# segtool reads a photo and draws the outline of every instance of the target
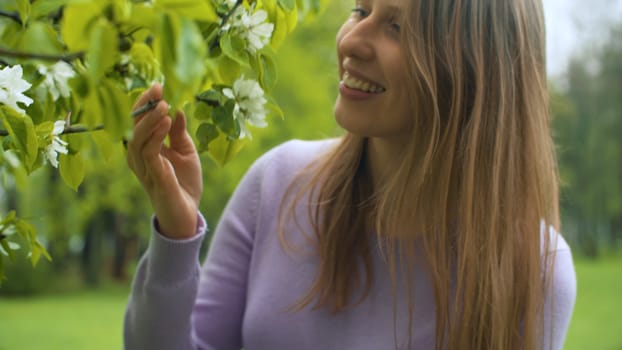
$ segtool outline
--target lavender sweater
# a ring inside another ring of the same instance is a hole
[[[317,258],[311,255],[297,255],[284,252],[277,236],[277,214],[281,198],[287,185],[294,175],[330,144],[326,141],[309,142],[290,141],[270,151],[255,162],[237,188],[223,214],[210,246],[208,257],[201,268],[198,262],[198,251],[207,228],[201,216],[197,236],[189,240],[173,241],[161,236],[154,227],[149,248],[140,261],[127,307],[124,328],[124,349],[175,350],[196,349],[223,350],[300,350],[341,349],[374,350],[394,349],[394,330],[396,329],[398,349],[407,349],[407,319],[406,295],[400,290],[397,301],[397,324],[394,328],[393,303],[390,276],[377,250],[374,251],[374,279],[371,292],[363,303],[351,309],[332,316],[326,309],[312,310],[308,307],[300,312],[290,312],[286,309],[307,292],[318,266]],[[562,349],[573,308],[576,294],[576,280],[570,249],[561,236],[557,240],[553,290],[547,297],[545,340],[546,348]],[[435,332],[435,308],[431,285],[421,270],[415,270],[413,346],[417,349],[433,349]],[[290,232],[295,243],[303,242],[302,232],[292,227]],[[305,209],[301,208],[301,223],[307,226]]]

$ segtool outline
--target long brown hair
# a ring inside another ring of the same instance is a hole
[[[412,290],[412,264],[423,260],[433,285],[436,305],[436,349],[537,349],[542,341],[544,298],[550,274],[549,235],[541,235],[541,224],[552,225],[559,233],[558,180],[554,147],[550,133],[545,59],[543,10],[541,0],[409,0],[408,15],[402,28],[402,39],[409,62],[408,73],[411,82],[413,125],[410,143],[399,157],[405,159],[380,188],[373,188],[365,164],[367,139],[347,133],[332,150],[315,162],[291,184],[281,206],[280,241],[288,248],[283,222],[289,219],[296,221],[295,208],[303,198],[307,198],[315,245],[320,258],[317,276],[309,292],[295,305],[298,310],[311,303],[339,312],[361,301],[371,288],[372,268],[369,232],[377,232],[393,281],[401,270]],[[415,302],[409,296],[410,330]],[[354,290],[363,289],[360,300],[351,300]],[[359,275],[361,263],[365,274]]]

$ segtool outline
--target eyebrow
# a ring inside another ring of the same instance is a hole
[[[384,10],[385,12],[394,16],[401,15],[403,15],[404,8],[394,5],[387,5]]]

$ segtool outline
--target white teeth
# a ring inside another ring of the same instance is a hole
[[[360,80],[349,75],[348,72],[345,72],[342,80],[345,86],[350,88],[359,90],[370,93],[380,93],[385,91],[384,87],[369,82]]]

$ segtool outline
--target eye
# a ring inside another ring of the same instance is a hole
[[[361,19],[366,17],[369,16],[369,12],[361,7],[356,7],[351,10],[351,11],[354,17],[358,18],[362,18]]]
[[[401,29],[401,25],[398,20],[397,18],[393,17],[389,20],[390,29],[396,33],[400,33]]]

